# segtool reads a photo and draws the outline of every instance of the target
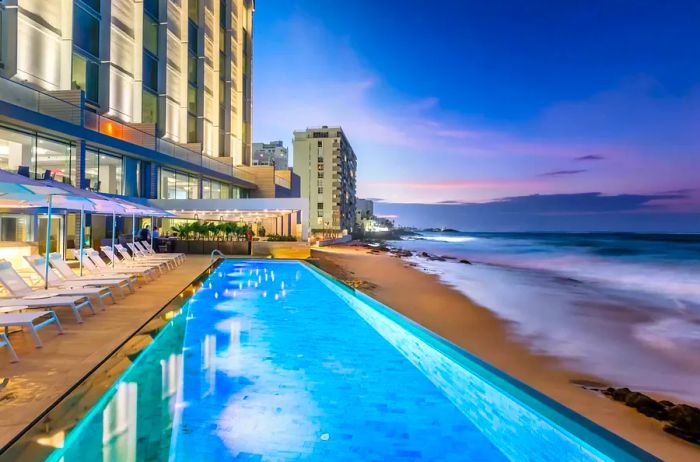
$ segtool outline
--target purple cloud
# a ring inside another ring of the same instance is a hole
[[[540,174],[540,176],[559,176],[574,175],[582,173],[589,171],[585,169],[577,169],[575,170],[557,170],[544,173]]]

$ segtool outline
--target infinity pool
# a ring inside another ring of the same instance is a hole
[[[651,456],[536,393],[407,320],[367,296],[358,293],[304,263],[289,261],[227,260],[220,264],[181,310],[77,424],[68,430],[47,461],[290,461],[486,461],[529,460],[544,461],[655,460]]]

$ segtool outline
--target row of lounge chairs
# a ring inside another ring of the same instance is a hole
[[[121,245],[100,248],[110,261],[108,265],[96,250],[83,249],[83,267],[87,274],[79,276],[72,270],[61,254],[54,253],[49,256],[48,284],[45,280],[46,261],[43,256],[24,256],[33,274],[29,276],[49,289],[36,289],[7,261],[0,259],[0,284],[10,296],[0,299],[0,347],[6,348],[13,363],[19,360],[8,335],[10,327],[29,331],[37,348],[43,346],[37,330],[52,323],[60,333],[64,332],[54,308],[69,308],[78,323],[83,323],[81,311],[87,309],[92,315],[96,314],[95,305],[105,310],[105,300],[116,303],[115,292],[122,297],[134,293],[135,289],[182,264],[185,258],[184,254],[156,254],[147,242],[128,243],[131,254]],[[76,259],[80,258],[79,250],[72,250]]]

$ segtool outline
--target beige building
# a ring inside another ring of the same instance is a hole
[[[348,140],[341,127],[323,127],[294,132],[293,152],[294,158],[294,172],[300,176],[301,197],[309,199],[309,227],[311,231],[340,233],[353,231],[356,218],[356,156]]]
[[[229,165],[251,164],[251,119],[252,31],[254,0],[0,0],[0,75],[81,104],[71,90],[84,90],[84,107],[89,111],[107,116],[200,154],[212,157],[226,157]]]

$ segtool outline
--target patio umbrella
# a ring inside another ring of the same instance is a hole
[[[94,204],[85,198],[70,196],[68,192],[58,188],[41,184],[36,180],[32,180],[28,178],[2,171],[0,175],[0,203],[7,206],[39,208],[47,207],[47,221],[45,255],[45,272],[44,277],[45,289],[48,289],[49,262],[52,215],[54,208],[61,208],[69,210],[75,210],[89,208],[93,208]]]

